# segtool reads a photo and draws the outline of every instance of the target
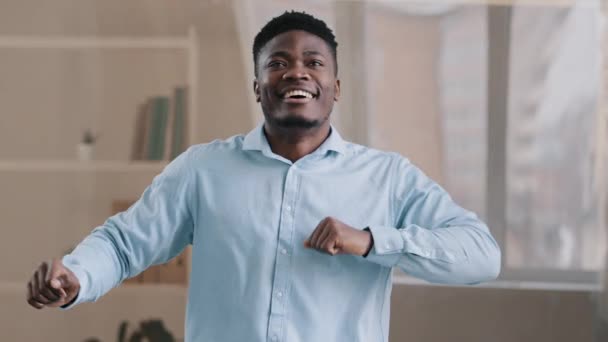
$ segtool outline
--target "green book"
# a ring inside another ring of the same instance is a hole
[[[174,115],[173,119],[171,149],[170,159],[173,159],[183,152],[185,148],[185,132],[184,132],[186,124],[186,87],[176,87],[174,93],[174,100],[173,105]]]
[[[148,160],[162,160],[164,153],[166,128],[168,119],[170,101],[168,97],[164,96],[156,96],[151,99],[150,114],[148,119],[150,120],[149,125],[149,136],[147,154]]]

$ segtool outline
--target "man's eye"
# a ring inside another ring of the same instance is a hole
[[[314,60],[310,62],[309,65],[317,67],[318,66],[323,66],[323,63],[321,61],[317,60]]]
[[[271,61],[268,65],[268,67],[272,68],[276,68],[285,66],[285,63],[281,61]]]

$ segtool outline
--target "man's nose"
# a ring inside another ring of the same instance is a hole
[[[310,76],[308,72],[301,63],[297,63],[289,67],[283,75],[283,79],[288,80],[309,80]]]

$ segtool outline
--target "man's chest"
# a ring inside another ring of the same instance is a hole
[[[331,216],[360,230],[370,225],[386,225],[392,223],[390,191],[388,183],[374,179],[368,173],[352,171],[344,172],[325,172],[289,168],[277,170],[261,170],[253,169],[249,172],[216,172],[201,174],[198,182],[196,210],[196,234],[203,234],[219,243],[225,243],[231,246],[254,243],[263,243],[283,238],[293,243],[308,237],[323,218]]]

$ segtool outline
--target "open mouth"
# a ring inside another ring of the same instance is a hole
[[[289,103],[305,103],[310,101],[315,98],[316,98],[316,95],[308,91],[300,89],[293,89],[295,90],[290,90],[284,93],[282,96],[283,101]]]

